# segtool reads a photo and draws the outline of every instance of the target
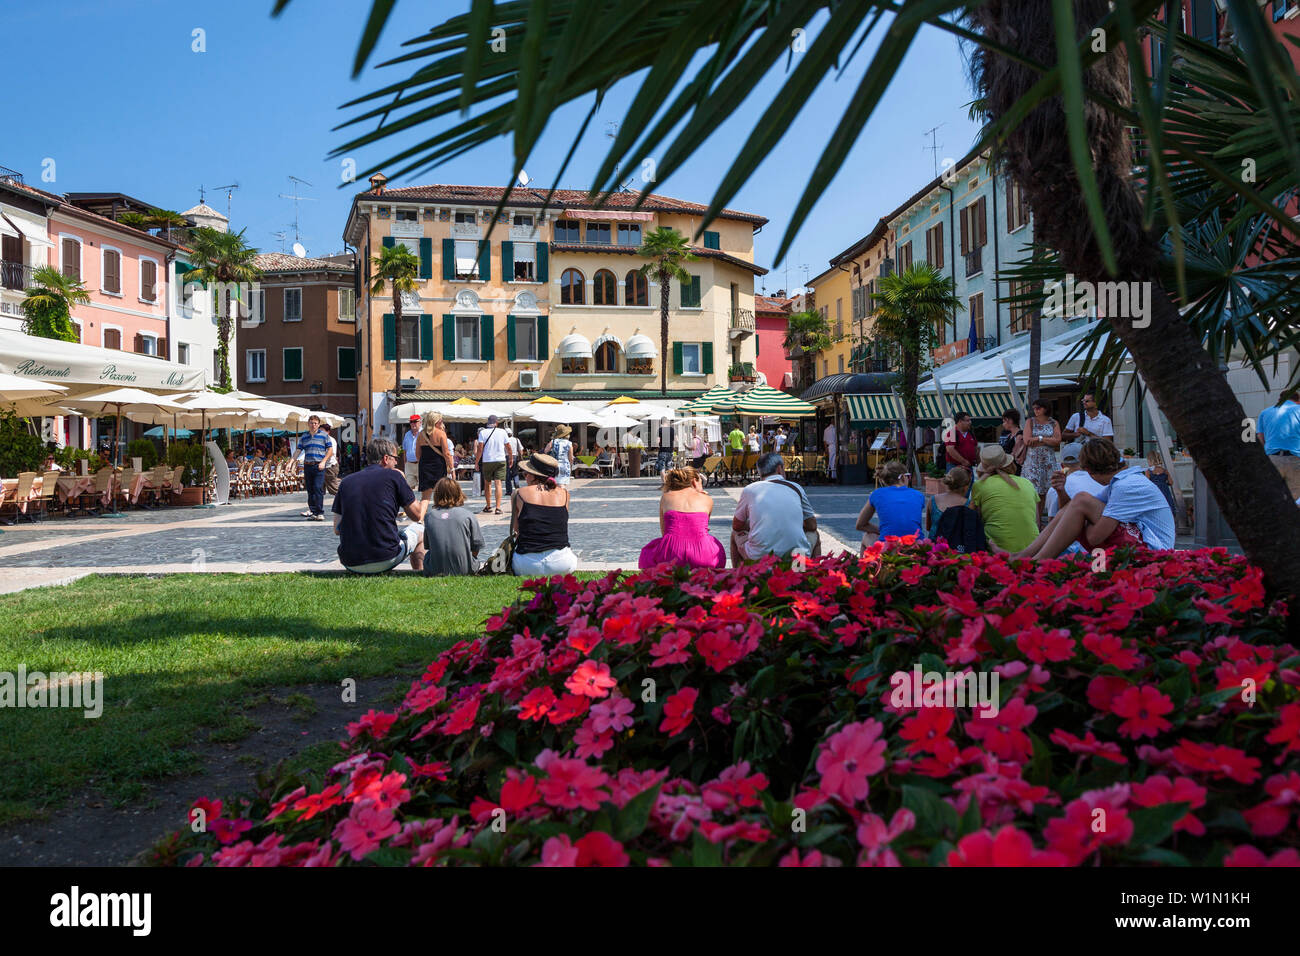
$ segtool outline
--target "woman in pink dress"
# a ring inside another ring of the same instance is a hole
[[[689,467],[666,470],[663,475],[663,490],[659,510],[662,536],[648,543],[640,552],[639,568],[644,569],[663,563],[705,568],[724,568],[728,559],[723,545],[708,532],[708,525],[713,506],[713,498],[703,490],[703,478],[695,468]]]

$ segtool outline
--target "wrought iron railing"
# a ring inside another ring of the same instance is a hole
[[[30,285],[33,271],[36,267],[17,262],[0,261],[0,287],[12,290],[24,290]]]
[[[6,180],[17,185],[24,185],[23,175],[17,171],[10,169],[6,167],[0,166],[0,180]]]
[[[973,250],[965,255],[965,274],[967,278],[983,271],[982,264],[982,247]]]
[[[755,318],[753,310],[741,309],[732,309],[730,316],[730,330],[755,331]]]

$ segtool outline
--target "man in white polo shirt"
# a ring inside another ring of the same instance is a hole
[[[792,552],[816,556],[820,554],[820,545],[815,514],[805,493],[800,486],[785,479],[783,458],[772,451],[760,457],[756,466],[762,479],[745,487],[734,513],[730,549],[733,567],[757,561],[767,554],[787,555]]]
[[[1083,397],[1083,415],[1077,412],[1072,415],[1062,433],[1064,441],[1080,441],[1089,437],[1114,438],[1114,431],[1111,419],[1100,411],[1093,393],[1086,393]]]
[[[507,432],[499,423],[497,415],[490,415],[484,428],[480,429],[478,436],[478,450],[477,457],[487,506],[480,513],[493,513],[492,493],[495,488],[496,497],[495,514],[502,514],[502,485],[513,458]]]

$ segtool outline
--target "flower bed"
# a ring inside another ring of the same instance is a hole
[[[445,651],[414,684],[395,713],[368,712],[350,726],[345,758],[321,781],[280,777],[237,806],[202,800],[204,832],[180,831],[154,849],[156,862],[227,865],[432,864],[646,865],[1006,865],[1157,864],[1300,865],[1295,815],[1300,807],[1300,655],[1285,642],[1282,606],[1268,603],[1258,570],[1220,550],[1157,555],[1114,551],[1108,572],[1090,573],[1090,557],[1028,564],[904,542],[795,567],[772,559],[744,569],[706,572],[667,568],[582,583],[570,577],[525,583],[535,595],[488,620],[484,636]],[[957,693],[978,686],[997,690],[972,708]]]

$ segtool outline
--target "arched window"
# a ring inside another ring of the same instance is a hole
[[[595,352],[595,367],[597,372],[616,373],[618,369],[618,358],[619,348],[616,342],[608,341],[598,346]]]
[[[593,305],[617,305],[617,281],[615,275],[609,270],[601,269],[595,273],[593,285]]]
[[[576,269],[566,269],[561,276],[561,304],[585,304],[585,279],[582,273]]]
[[[638,270],[632,270],[627,275],[625,281],[625,305],[648,306],[648,281],[646,276]]]

